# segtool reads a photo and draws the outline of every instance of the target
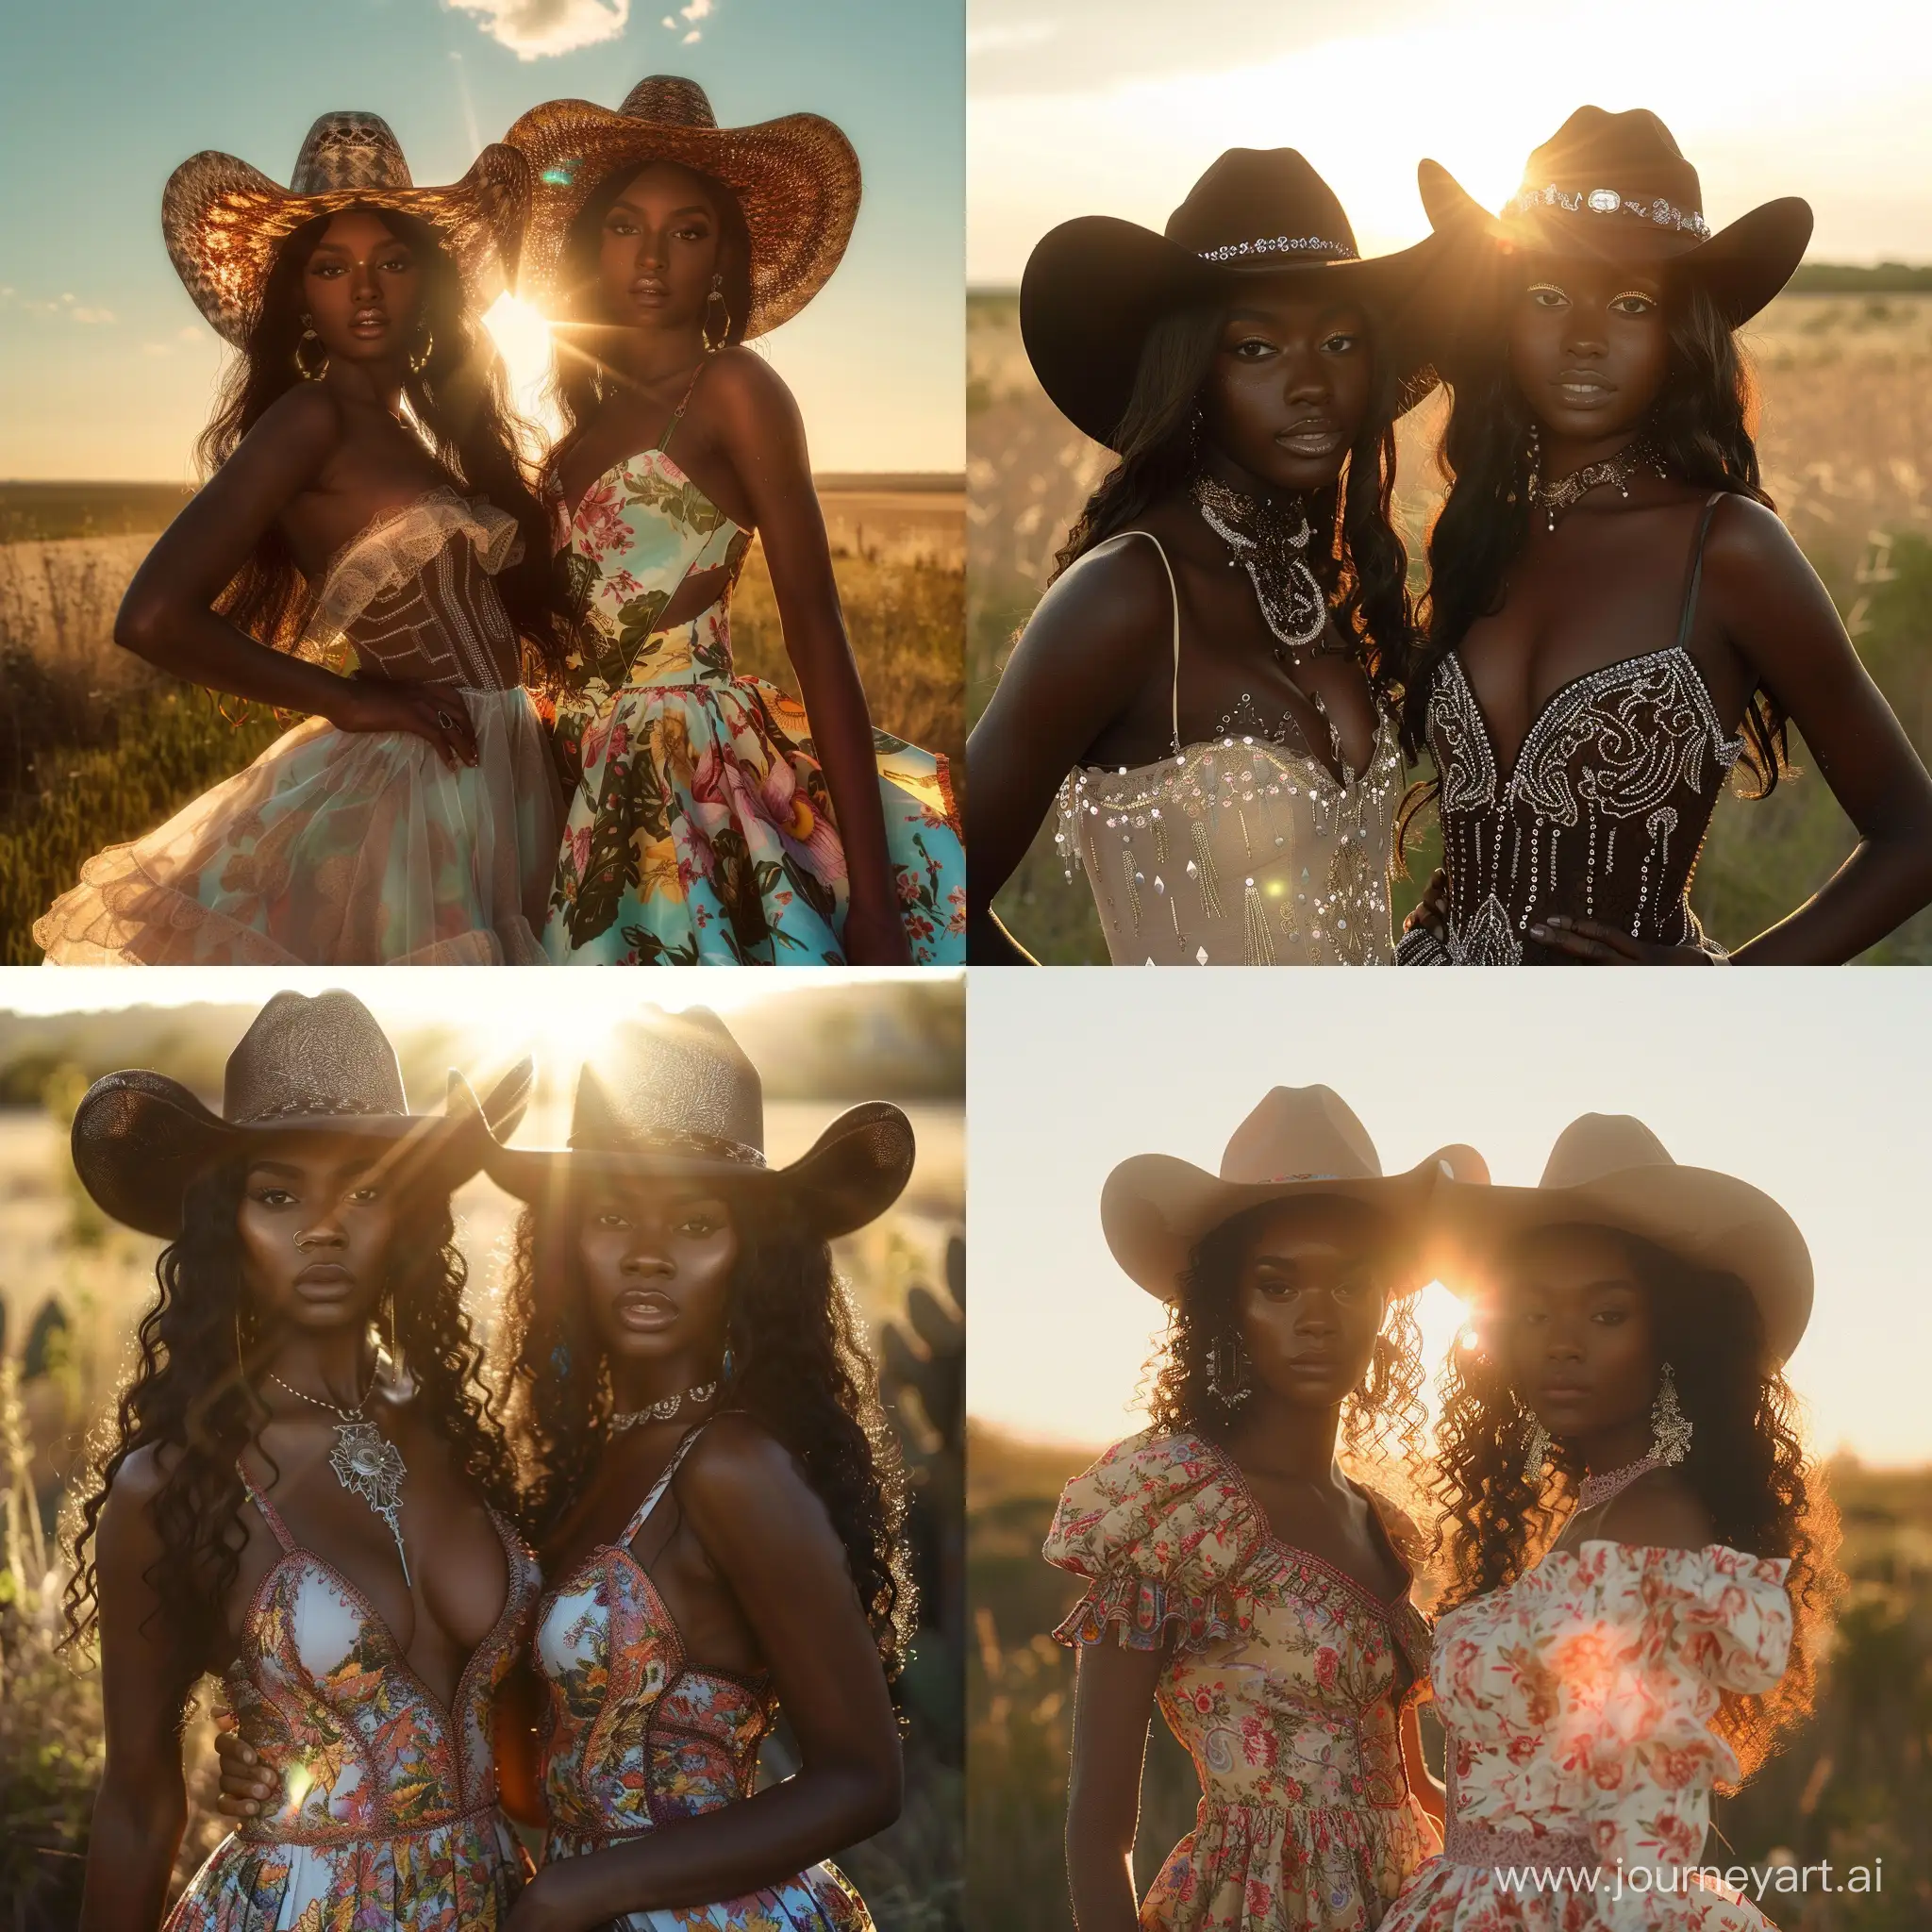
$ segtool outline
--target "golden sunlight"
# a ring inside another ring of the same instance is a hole
[[[507,368],[513,404],[538,445],[525,453],[534,460],[556,440],[562,423],[550,393],[553,354],[549,319],[536,306],[506,291],[485,312],[483,320]]]

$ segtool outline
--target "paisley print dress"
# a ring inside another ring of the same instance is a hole
[[[1047,1560],[1084,1579],[1088,1592],[1054,1634],[1068,1645],[1110,1641],[1168,1652],[1157,1692],[1164,1721],[1192,1757],[1203,1791],[1193,1831],[1173,1850],[1139,1908],[1147,1932],[1368,1932],[1437,1843],[1432,1825],[1407,1787],[1400,1742],[1401,1715],[1425,1681],[1428,1628],[1407,1592],[1385,1602],[1345,1574],[1275,1538],[1236,1463],[1204,1437],[1148,1433],[1124,1441],[1065,1488],[1044,1550]]]
[[[250,1486],[249,1494],[284,1552],[257,1591],[225,1687],[242,1736],[281,1774],[281,1793],[217,1847],[176,1904],[164,1932],[474,1932],[501,1925],[528,1874],[527,1861],[498,1806],[491,1715],[493,1694],[526,1642],[540,1583],[534,1560],[508,1526],[497,1521],[507,1557],[508,1589],[496,1624],[464,1667],[451,1706],[444,1708],[422,1682],[362,1592],[330,1566],[295,1544],[275,1509]]]
[[[1516,1582],[1443,1614],[1436,1630],[1432,1673],[1436,1703],[1446,1731],[1450,1818],[1442,1857],[1424,1867],[1398,1899],[1381,1932],[1771,1932],[1758,1907],[1694,1873],[1704,1853],[1712,1784],[1738,1776],[1737,1757],[1712,1728],[1724,1691],[1761,1695],[1780,1678],[1793,1634],[1785,1559],[1765,1559],[1715,1544],[1696,1551],[1644,1547],[1596,1540],[1549,1554]]]
[[[558,541],[586,617],[556,719],[556,748],[572,795],[543,941],[557,963],[656,964],[839,964],[848,887],[843,849],[805,711],[796,700],[768,683],[733,674],[729,600],[754,537],[712,504],[667,453],[682,404],[660,442],[601,475],[571,513],[552,484]],[[964,960],[965,858],[945,760],[875,730],[878,781],[900,908],[915,964]],[[664,629],[658,622],[685,581],[719,568],[726,573],[718,598],[699,615]]]
[[[630,1549],[700,1431],[685,1438],[616,1543],[596,1549],[542,1599],[538,1617],[535,1659],[548,1689],[548,1711],[541,1740],[543,1787],[549,1824],[544,1861],[578,1856],[738,1802],[755,1788],[758,1749],[778,1713],[767,1681],[693,1665],[685,1657],[681,1637],[648,1573]],[[612,1932],[872,1932],[874,1921],[836,1867],[823,1862],[774,1887],[706,1907],[635,1910],[612,1923]]]

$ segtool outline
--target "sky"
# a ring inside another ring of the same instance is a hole
[[[963,0],[336,0],[321,9],[301,0],[65,0],[7,6],[0,40],[0,167],[14,190],[0,205],[0,478],[189,479],[223,350],[175,276],[158,230],[161,187],[172,169],[198,149],[223,149],[286,183],[305,131],[319,113],[346,107],[380,112],[397,132],[418,183],[450,182],[523,111],[547,98],[584,97],[612,108],[648,73],[683,73],[704,84],[722,123],[738,125],[808,109],[838,122],[859,154],[866,190],[852,244],[837,275],[802,315],[760,341],[799,400],[818,471],[962,469]]]
[[[1340,195],[1366,254],[1418,241],[1428,227],[1414,184],[1418,158],[1438,159],[1482,203],[1494,208],[1517,190],[1525,157],[1582,104],[1657,111],[1701,175],[1707,214],[1719,225],[1775,195],[1803,194],[1818,217],[1811,259],[1932,261],[1932,43],[1921,0],[1761,0],[1749,8],[1718,0],[1458,0],[1452,8],[1432,0],[1191,0],[1184,6],[1138,0],[968,0],[969,282],[976,286],[1015,285],[1033,243],[1054,225],[1081,213],[1108,213],[1158,228],[1214,157],[1230,145],[1299,147]]]
[[[1932,975],[1911,971],[1404,974],[1396,1001],[1385,975],[1342,971],[1179,973],[1093,969],[973,974],[969,990],[969,1409],[977,1418],[1036,1439],[1098,1446],[1143,1425],[1131,1402],[1165,1312],[1114,1263],[1099,1228],[1098,1197],[1110,1169],[1132,1154],[1164,1151],[1215,1171],[1231,1132],[1271,1086],[1328,1084],[1357,1110],[1391,1174],[1457,1141],[1474,1145],[1501,1184],[1534,1185],[1560,1128],[1586,1110],[1638,1114],[1679,1161],[1742,1176],[1791,1213],[1811,1248],[1818,1284],[1811,1325],[1788,1367],[1821,1453],[1848,1448],[1872,1465],[1932,1464],[1932,1304],[1925,1202],[1932,1155]],[[1433,1283],[1418,1306],[1432,1377],[1460,1325],[1460,1304]]]

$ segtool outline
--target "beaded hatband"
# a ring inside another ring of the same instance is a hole
[[[1200,260],[1216,263],[1252,257],[1289,253],[1317,255],[1335,260],[1356,260],[1357,251],[1351,246],[1321,238],[1278,236],[1226,244],[1211,250],[1198,252]]]
[[[1648,199],[1625,196],[1613,189],[1600,188],[1588,191],[1566,191],[1553,184],[1541,189],[1519,192],[1504,208],[1503,215],[1530,213],[1541,208],[1557,208],[1572,213],[1623,214],[1703,238],[1713,232],[1700,211],[1682,211],[1661,198]]]

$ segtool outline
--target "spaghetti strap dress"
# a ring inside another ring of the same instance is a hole
[[[544,964],[540,937],[557,847],[560,803],[542,723],[522,681],[522,646],[491,578],[517,555],[518,525],[507,512],[441,486],[370,525],[338,553],[314,588],[294,654],[341,671],[353,654],[359,675],[454,684],[475,726],[478,763],[451,770],[428,741],[408,733],[348,733],[311,717],[150,834],[99,853],[33,928],[49,964]]]
[[[444,1707],[418,1676],[365,1595],[339,1571],[295,1543],[275,1508],[249,1482],[246,1491],[283,1551],[253,1598],[225,1686],[242,1735],[281,1776],[280,1794],[221,1843],[194,1876],[166,1922],[167,1932],[487,1932],[504,1924],[530,1866],[498,1805],[491,1716],[493,1694],[526,1644],[541,1581],[531,1553],[492,1511],[507,1557],[507,1595],[496,1624],[464,1666],[452,1704]]]
[[[733,673],[729,603],[754,536],[712,504],[668,453],[690,399],[689,390],[658,445],[622,461],[596,479],[573,512],[551,478],[558,541],[585,617],[557,708],[555,744],[571,796],[543,939],[551,959],[563,964],[841,964],[848,887],[843,847],[803,706],[772,684]],[[946,759],[874,730],[878,784],[901,914],[915,964],[965,959],[965,857]],[[718,597],[702,613],[666,628],[658,621],[685,581],[717,569],[725,572]]]
[[[1675,641],[1667,648],[1618,660],[1560,686],[1534,718],[1511,769],[1502,772],[1492,735],[1459,655],[1449,650],[1435,674],[1427,713],[1427,739],[1441,783],[1438,803],[1449,894],[1446,937],[1416,926],[1404,937],[1396,955],[1403,965],[1503,965],[1575,963],[1570,956],[1530,938],[1528,927],[1556,913],[1605,922],[1649,942],[1722,950],[1705,932],[1689,902],[1691,881],[1716,801],[1744,742],[1724,730],[1703,674],[1690,649],[1706,538],[1723,491],[1703,506],[1689,561]]]
[[[754,1790],[759,1748],[778,1712],[767,1679],[701,1667],[687,1659],[680,1634],[649,1573],[630,1549],[702,1429],[689,1431],[616,1542],[594,1550],[541,1599],[534,1652],[549,1697],[541,1736],[542,1781],[549,1825],[543,1861],[581,1856],[743,1800]],[[873,1919],[837,1868],[822,1862],[775,1886],[705,1907],[635,1910],[611,1922],[610,1932],[873,1932]]]
[[[1270,726],[1245,698],[1211,738],[1183,746],[1179,731],[1180,618],[1171,564],[1157,538],[1134,531],[1159,554],[1174,597],[1171,753],[1158,763],[1112,769],[1081,766],[1068,774],[1059,791],[1057,844],[1070,883],[1075,865],[1086,872],[1113,965],[1386,965],[1391,958],[1389,868],[1402,766],[1394,723],[1380,717],[1367,769],[1335,775],[1288,719]]]

